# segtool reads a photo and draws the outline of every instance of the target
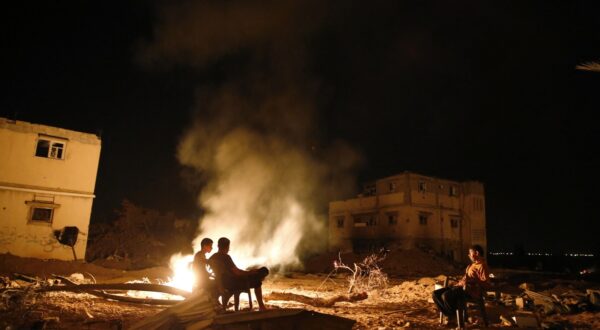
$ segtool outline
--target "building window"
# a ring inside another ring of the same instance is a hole
[[[390,182],[389,185],[389,192],[395,192],[396,190],[396,182]]]
[[[388,225],[397,225],[398,221],[398,217],[397,213],[388,213],[387,215],[388,221]]]
[[[424,214],[420,214],[419,217],[419,224],[422,225],[427,225],[428,216]]]
[[[343,216],[338,216],[337,218],[336,216],[337,227],[339,228],[343,228],[344,226],[345,217]]]
[[[35,156],[40,157],[50,158],[57,159],[64,159],[64,154],[66,143],[64,140],[52,139],[45,137],[39,137],[37,143]]]
[[[37,207],[32,207],[31,210],[31,221],[34,222],[39,222],[52,223],[53,215],[53,208]]]
[[[451,226],[451,228],[457,228],[458,226],[459,220],[455,218],[451,218],[450,220]]]
[[[372,183],[367,183],[369,184],[365,184],[364,187],[363,194],[366,196],[375,196],[377,193],[376,184]]]
[[[426,186],[426,182],[424,181],[419,181],[418,186],[418,191],[421,192],[425,192],[427,187]]]
[[[34,195],[33,201],[28,201],[24,202],[30,207],[29,223],[46,223],[51,224],[53,220],[54,216],[54,210],[60,206],[59,204],[55,204],[54,196],[46,195]]]
[[[456,196],[458,195],[458,191],[456,186],[451,185],[449,188],[449,195],[452,196]]]
[[[376,226],[377,224],[377,219],[375,214],[359,214],[361,215],[356,215],[353,217],[354,223],[354,227],[365,227]]]

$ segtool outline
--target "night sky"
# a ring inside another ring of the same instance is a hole
[[[260,80],[262,88],[246,88],[247,94],[260,93],[265,98],[281,89],[301,91],[313,109],[310,133],[294,143],[317,153],[336,141],[344,141],[362,155],[363,161],[355,174],[359,183],[408,170],[441,178],[482,181],[486,188],[489,250],[509,250],[522,243],[527,250],[598,251],[600,227],[598,219],[598,127],[593,117],[600,108],[600,72],[575,70],[576,64],[600,60],[600,6],[597,1],[433,1],[373,1],[351,4],[346,1],[223,1],[105,1],[101,2],[47,1],[5,9],[3,16],[3,92],[0,116],[98,134],[102,137],[102,150],[91,223],[109,220],[124,197],[142,206],[197,218],[196,196],[203,182],[176,160],[176,147],[193,118],[203,113],[203,101],[227,85],[244,86]]]

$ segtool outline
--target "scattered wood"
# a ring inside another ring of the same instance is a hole
[[[114,294],[110,294],[103,291],[99,291],[93,290],[95,291],[85,291],[92,295],[112,300],[133,303],[153,305],[174,305],[179,303],[183,300],[156,299],[152,298],[140,298],[125,296]]]
[[[332,297],[328,298],[310,297],[293,293],[272,291],[269,295],[265,295],[265,300],[274,300],[297,301],[309,305],[317,307],[332,307],[335,303],[343,301],[352,302],[363,300],[367,298],[368,296],[366,292],[356,293],[343,295],[339,295]]]
[[[55,286],[44,287],[38,289],[39,292],[50,291],[75,291],[73,292],[84,291],[109,290],[126,290],[141,291],[158,292],[181,296],[185,298],[189,297],[191,293],[186,291],[165,285],[141,283],[118,283],[114,284],[85,284],[77,285]]]
[[[208,294],[200,292],[195,294],[183,301],[171,307],[166,309],[151,317],[147,318],[131,327],[132,330],[139,329],[149,330],[156,329],[193,329],[197,330],[204,329],[212,324],[217,311],[221,309],[217,301]]]
[[[16,280],[17,279],[31,283],[37,283],[41,281],[39,278],[33,277],[26,275],[18,273],[13,273],[13,274]]]

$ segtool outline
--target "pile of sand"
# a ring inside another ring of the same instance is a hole
[[[445,276],[441,275],[435,278],[429,277],[420,278],[420,279],[412,281],[405,281],[398,285],[393,286],[386,289],[385,292],[387,296],[397,302],[403,302],[426,301],[431,298],[431,294],[434,290],[435,284],[438,283],[443,282]]]

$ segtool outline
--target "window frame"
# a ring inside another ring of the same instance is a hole
[[[427,185],[426,181],[422,180],[419,180],[418,185],[418,191],[422,193],[426,192],[427,190]]]
[[[388,191],[391,193],[396,192],[397,186],[396,182],[392,181],[390,183],[389,181],[388,187]]]
[[[36,140],[34,154],[35,157],[45,158],[52,159],[61,160],[65,160],[67,143],[68,140],[64,138],[48,136],[46,135],[39,135]],[[44,150],[44,148],[40,148],[40,142],[48,142],[47,150],[45,150],[45,155],[40,152]],[[55,146],[59,144],[61,146]]]
[[[421,213],[418,215],[419,221],[419,225],[427,226],[428,224],[428,220],[430,216],[427,214]]]
[[[352,215],[353,227],[373,227],[378,225],[377,216],[378,215],[374,214],[368,213],[370,214],[360,214]]]
[[[29,213],[27,219],[27,224],[35,224],[52,225],[55,219],[56,215],[56,209],[60,207],[60,204],[54,203],[54,197],[39,197],[35,196],[34,200],[25,202],[29,207]],[[48,219],[35,219],[34,217],[36,214],[36,209],[45,210],[50,210],[50,215]]]
[[[31,206],[30,211],[31,215],[29,221],[33,223],[43,223],[52,224],[54,216],[54,208],[50,207]],[[48,219],[36,218],[36,212],[39,216],[39,214],[43,214],[47,212],[45,212],[39,213],[35,211],[40,210],[49,211]]]
[[[335,218],[336,220],[337,228],[343,228],[345,225],[345,216],[336,216]]]
[[[450,185],[449,188],[449,196],[458,196],[458,188],[454,185]]]
[[[450,218],[450,227],[453,228],[457,228],[459,227],[460,219],[456,218]]]
[[[388,225],[390,226],[394,226],[398,225],[398,219],[399,217],[397,212],[388,212],[386,214],[388,221]]]

